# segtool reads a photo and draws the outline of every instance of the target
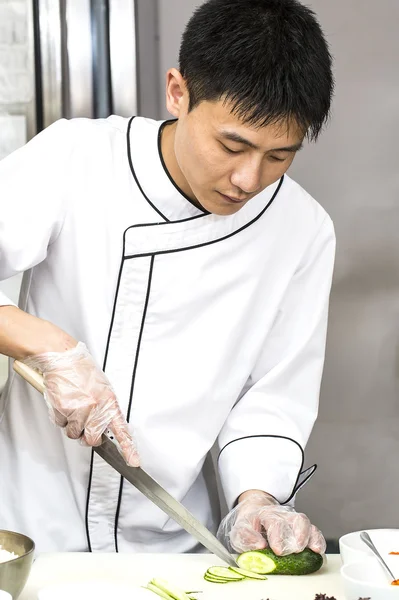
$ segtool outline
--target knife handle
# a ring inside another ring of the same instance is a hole
[[[14,371],[20,375],[24,379],[29,383],[38,391],[44,395],[45,387],[43,377],[39,372],[19,361],[15,359],[13,366]]]
[[[42,394],[44,394],[45,388],[43,376],[39,372],[19,361],[15,359],[13,366],[14,371],[30,384],[38,391]],[[108,430],[103,434],[112,441],[117,447],[120,452],[120,447],[112,432],[113,431]]]

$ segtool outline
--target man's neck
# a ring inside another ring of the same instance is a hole
[[[164,162],[169,173],[177,187],[187,196],[191,199],[191,200],[198,208],[202,209],[201,205],[197,201],[191,189],[178,164],[174,149],[176,126],[177,128],[177,121],[165,125],[161,134],[161,151]]]

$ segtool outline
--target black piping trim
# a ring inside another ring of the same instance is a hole
[[[139,182],[134,169],[131,155],[130,134],[132,123],[135,117],[133,116],[129,121],[127,131],[127,148],[128,160],[131,172],[134,178],[136,183],[144,197],[154,210],[167,222],[169,222],[169,220],[151,201],[145,193]]]
[[[93,466],[94,456],[94,452],[92,449],[91,456],[88,487],[87,490],[86,508],[85,517],[85,522],[86,534],[88,546],[88,551],[92,553],[92,548],[91,544],[89,528],[88,518],[91,487],[92,482]]]
[[[318,467],[318,466],[319,465],[315,464],[310,467],[304,471],[301,472],[300,475],[304,475],[303,474],[308,472],[308,475],[302,479],[301,483],[295,488],[295,494],[311,479]]]
[[[111,336],[115,317],[117,302],[122,274],[124,264],[125,242],[123,241],[122,255],[121,260],[116,289],[114,300],[113,308],[107,341],[105,354],[103,364],[103,370],[105,372],[108,355]],[[87,492],[86,512],[85,519],[86,529],[86,533],[88,544],[89,552],[92,552],[92,548],[90,538],[89,526],[88,521],[90,499],[94,462],[94,450],[92,450],[89,476],[89,480]]]
[[[202,211],[204,213],[196,216],[196,218],[211,214],[209,211],[207,211],[201,206],[196,205],[190,197],[183,192],[183,191],[176,183],[173,179],[164,161],[162,153],[161,145],[162,133],[166,125],[173,123],[177,121],[177,119],[172,119],[163,122],[160,127],[158,133],[158,143],[157,141],[158,148],[158,152],[161,163],[164,170],[169,179],[178,192],[191,204],[197,209]]]
[[[171,222],[165,215],[163,215],[145,193],[139,181],[134,169],[133,162],[131,157],[130,134],[131,126],[132,122],[135,117],[132,117],[129,122],[128,126],[127,135],[127,139],[128,159],[131,171],[136,183],[145,199],[152,207],[167,223]],[[194,220],[205,216],[211,213],[205,213],[174,221],[171,221],[174,223],[180,223]],[[161,222],[159,223],[150,223],[153,224],[166,224]],[[149,223],[144,225],[150,225]]]
[[[135,381],[140,350],[144,327],[149,301],[151,288],[153,271],[155,256],[152,256],[150,264],[146,296],[144,306],[140,330],[138,339],[134,366],[132,376],[129,404],[126,419],[129,423],[133,396],[133,392]],[[122,476],[120,482],[118,501],[114,525],[114,536],[116,553],[118,551],[117,529],[121,505],[124,479]]]
[[[284,179],[283,175],[275,192],[270,200],[263,210],[251,221],[240,228],[225,236],[214,240],[205,242],[197,245],[187,247],[165,250],[161,250],[157,252],[150,252],[125,256],[125,259],[138,258],[149,256],[154,256],[184,251],[199,248],[225,240],[239,233],[247,228],[257,221],[263,215],[273,202],[281,188]],[[166,225],[169,223],[151,223],[149,224],[144,224],[134,225],[126,229],[124,236],[125,237],[127,232],[131,229],[142,227],[147,227],[157,225]],[[180,221],[175,221],[174,223],[182,222]],[[192,220],[190,219],[186,219],[183,221]]]
[[[304,451],[301,445],[295,440],[291,438],[286,436],[272,435],[263,435],[259,434],[257,435],[243,436],[243,437],[232,440],[225,445],[220,451],[218,457],[218,461],[222,453],[230,444],[246,439],[253,438],[271,438],[284,439],[292,442],[297,445],[301,452],[302,457],[301,461],[301,465],[295,482],[291,493],[288,499],[280,503],[283,505],[288,503],[295,495],[298,489],[302,487],[307,480],[313,475],[314,471],[298,486],[298,482],[303,471],[302,471],[304,464]],[[313,466],[317,468],[317,464]]]

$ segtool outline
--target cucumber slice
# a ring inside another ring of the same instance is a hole
[[[224,584],[233,582],[233,580],[226,580],[219,578],[213,577],[209,575],[205,574],[204,577],[204,578],[207,582],[220,584]]]
[[[243,581],[241,580],[245,578],[244,577],[241,579],[227,579],[227,577],[218,577],[215,575],[211,575],[208,573],[206,573],[206,576],[210,579],[215,579],[218,581],[224,581],[227,583],[235,581]]]
[[[244,578],[244,576],[238,573],[233,572],[230,568],[226,567],[220,567],[216,566],[214,567],[210,567],[207,572],[211,575],[225,579],[230,580],[240,580]]]
[[[147,589],[153,592],[165,600],[173,600],[171,596],[158,588],[150,583],[148,583],[147,587],[144,589]]]
[[[276,563],[268,556],[259,551],[248,551],[238,556],[237,561],[238,566],[243,569],[254,573],[261,574],[265,574],[272,573],[276,568]]]
[[[150,582],[151,585],[154,586],[163,592],[169,595],[169,599],[176,600],[189,600],[188,595],[182,590],[175,586],[171,584],[167,581],[162,579],[152,579]]]
[[[229,567],[229,571],[230,570],[241,575],[246,578],[254,579],[259,580],[267,580],[267,578],[265,575],[256,573],[255,572],[240,568],[241,567]]]
[[[244,576],[240,579],[236,579],[221,577],[214,575],[213,575],[208,572],[206,572],[204,576],[205,579],[216,583],[225,583],[236,582],[244,580]]]

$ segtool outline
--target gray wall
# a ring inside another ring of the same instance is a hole
[[[188,21],[196,7],[203,3],[201,0],[158,0],[159,45],[160,49],[160,70],[161,92],[161,118],[171,118],[165,107],[164,92],[165,74],[169,68],[178,66],[178,56],[180,39],[186,23]]]
[[[337,0],[333,2],[314,0],[312,4],[318,13],[329,37],[336,60],[337,91],[332,125],[317,145],[309,148],[296,160],[292,173],[329,211],[335,223],[338,242],[338,251],[331,307],[328,347],[321,401],[320,417],[308,447],[308,458],[319,463],[319,471],[313,483],[300,495],[299,506],[307,510],[324,529],[327,536],[338,535],[346,531],[368,527],[399,526],[398,503],[399,497],[399,180],[397,140],[399,136],[399,38],[398,34],[399,4],[396,0]]]
[[[298,156],[290,172],[330,213],[335,223],[338,240],[337,262],[331,304],[328,346],[319,417],[307,449],[307,463],[318,462],[319,469],[311,483],[298,495],[297,507],[307,512],[330,539],[348,531],[369,527],[399,526],[398,504],[399,496],[399,176],[397,145],[399,140],[399,0],[307,0],[307,4],[317,12],[329,39],[336,62],[337,91],[332,123],[316,145],[306,147]],[[202,2],[193,0],[159,0],[160,46],[161,50],[160,73],[162,80],[168,67],[176,65],[180,34],[193,9]]]

